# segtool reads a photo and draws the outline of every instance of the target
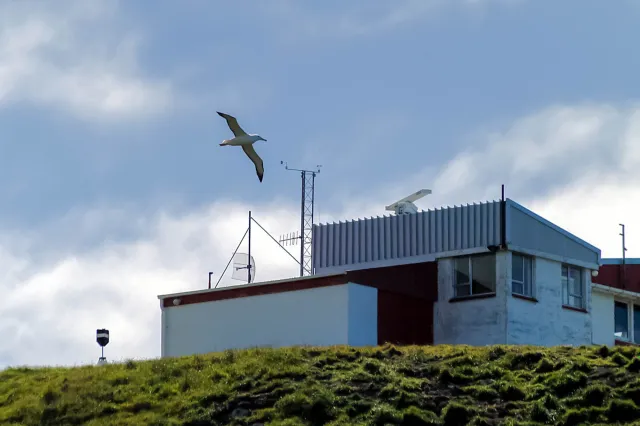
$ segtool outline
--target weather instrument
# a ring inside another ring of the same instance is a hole
[[[105,329],[97,329],[96,336],[97,343],[101,346],[101,356],[98,361],[98,365],[102,365],[107,363],[106,359],[104,356],[104,348],[109,342],[109,330]]]

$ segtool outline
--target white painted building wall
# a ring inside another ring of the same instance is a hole
[[[594,289],[592,292],[592,344],[612,346],[616,343],[614,333],[615,329],[614,312],[614,295],[598,291]]]
[[[319,345],[323,346],[346,344],[354,346],[377,344],[377,289],[351,283],[342,285],[246,297],[163,308],[162,315],[161,357],[169,357],[261,346],[277,347],[299,345]]]
[[[438,300],[434,305],[434,344],[465,344],[478,346],[506,343],[506,286],[505,282],[507,271],[506,257],[507,253],[499,251],[496,255],[496,297],[473,299],[450,303],[449,301],[454,295],[455,266],[454,268],[454,258],[440,259],[438,263]]]
[[[592,324],[590,312],[592,308],[590,293],[591,277],[589,269],[582,269],[585,300],[586,313],[563,308],[562,303],[562,278],[561,263],[540,257],[535,257],[533,263],[533,294],[537,302],[522,299],[511,296],[511,285],[506,286],[509,293],[507,300],[508,317],[507,330],[507,344],[526,344],[544,346],[550,346],[570,344],[578,346],[591,344]],[[510,268],[507,282],[511,282]],[[509,253],[509,266],[511,263],[511,253]]]
[[[527,344],[545,346],[568,344],[576,345],[591,344],[592,332],[590,285],[590,269],[583,269],[587,313],[562,308],[562,286],[561,263],[540,257],[534,257],[533,266],[533,295],[538,302],[513,297],[511,293],[511,252],[497,252],[496,257],[496,297],[470,299],[452,303],[448,301],[454,296],[454,259],[439,259],[438,270],[438,300],[434,308],[434,344],[467,344],[477,346],[497,344]]]

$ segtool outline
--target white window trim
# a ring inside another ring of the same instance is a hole
[[[586,309],[586,294],[584,272],[584,268],[568,264],[562,264],[561,269],[561,282],[564,287],[562,271],[562,268],[567,268],[567,278],[566,293],[567,299],[565,302],[564,295],[564,290],[562,293],[562,302],[563,306],[566,306],[579,309]],[[571,270],[575,270],[579,272],[581,294],[571,293],[571,287],[569,284],[569,278],[571,275]],[[576,306],[571,304],[569,299],[570,297],[579,298],[580,302],[580,306]]]
[[[531,294],[526,294],[526,283],[517,279],[513,278],[513,269],[511,269],[511,290],[512,294],[528,297],[535,298],[534,281],[534,273],[535,269],[534,266],[535,258],[532,256],[516,252],[512,252],[511,255],[512,256],[511,263],[511,268],[513,268],[513,256],[518,256],[522,258],[523,266],[523,270],[525,274],[529,274],[530,284],[529,290]],[[514,282],[522,285],[524,291],[523,293],[515,292],[513,289],[513,284]],[[530,268],[528,272],[524,266],[525,258],[530,259]]]
[[[494,276],[494,290],[489,292],[479,293],[472,293],[473,271],[473,264],[472,259],[476,257],[488,256],[485,254],[481,255],[477,255],[465,256],[457,257],[453,259],[454,264],[453,265],[453,291],[454,289],[453,298],[459,298],[468,297],[484,295],[496,294],[497,281],[497,277]],[[470,280],[468,282],[460,283],[457,282],[457,269],[456,265],[458,261],[463,259],[467,259],[469,271],[469,276]],[[457,288],[469,287],[469,295],[457,295]],[[496,260],[495,254],[492,257],[495,263]]]
[[[634,306],[640,307],[640,301],[636,302],[625,299],[614,298],[614,330],[613,328],[614,338],[617,340],[627,342],[633,344],[640,344],[640,342],[635,343],[634,320]],[[626,305],[627,309],[627,323],[628,329],[626,338],[619,336],[621,337],[615,335],[615,303],[617,302],[622,303]]]

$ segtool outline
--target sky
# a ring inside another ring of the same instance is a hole
[[[152,358],[160,355],[160,308],[157,295],[206,288],[209,270],[216,282],[247,228],[247,211],[276,238],[299,228],[300,174],[285,170],[282,161],[295,168],[322,167],[316,179],[316,223],[384,214],[384,206],[424,187],[434,192],[416,203],[422,209],[499,199],[502,183],[507,196],[601,249],[603,257],[621,257],[620,222],[626,225],[627,257],[640,257],[640,64],[635,42],[640,38],[640,1],[609,2],[508,0],[396,0],[227,2],[208,0],[55,0],[0,0],[0,293],[0,365],[76,365],[96,362],[101,353],[94,336],[97,328],[109,328],[112,338],[104,353],[111,360]],[[297,276],[299,266],[259,229],[253,228],[252,248],[258,281]],[[259,183],[253,165],[238,147],[220,147],[218,143],[233,136],[216,110],[235,115],[245,130],[268,139],[254,144],[264,161],[264,181]],[[219,285],[238,285],[226,272]]]

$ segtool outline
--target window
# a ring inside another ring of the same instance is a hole
[[[495,293],[496,283],[495,255],[481,255],[483,256],[460,257],[455,259],[455,273],[454,296],[458,297],[481,294]]]
[[[584,290],[582,274],[582,269],[573,266],[562,265],[562,285],[563,303],[564,305],[582,309],[585,307],[584,302]]]
[[[615,330],[614,333],[615,337],[624,340],[628,340],[629,336],[628,311],[628,307],[627,303],[616,301],[615,300],[614,315]]]
[[[518,254],[512,252],[512,293],[531,297],[533,296],[532,287],[532,261],[531,257]]]

